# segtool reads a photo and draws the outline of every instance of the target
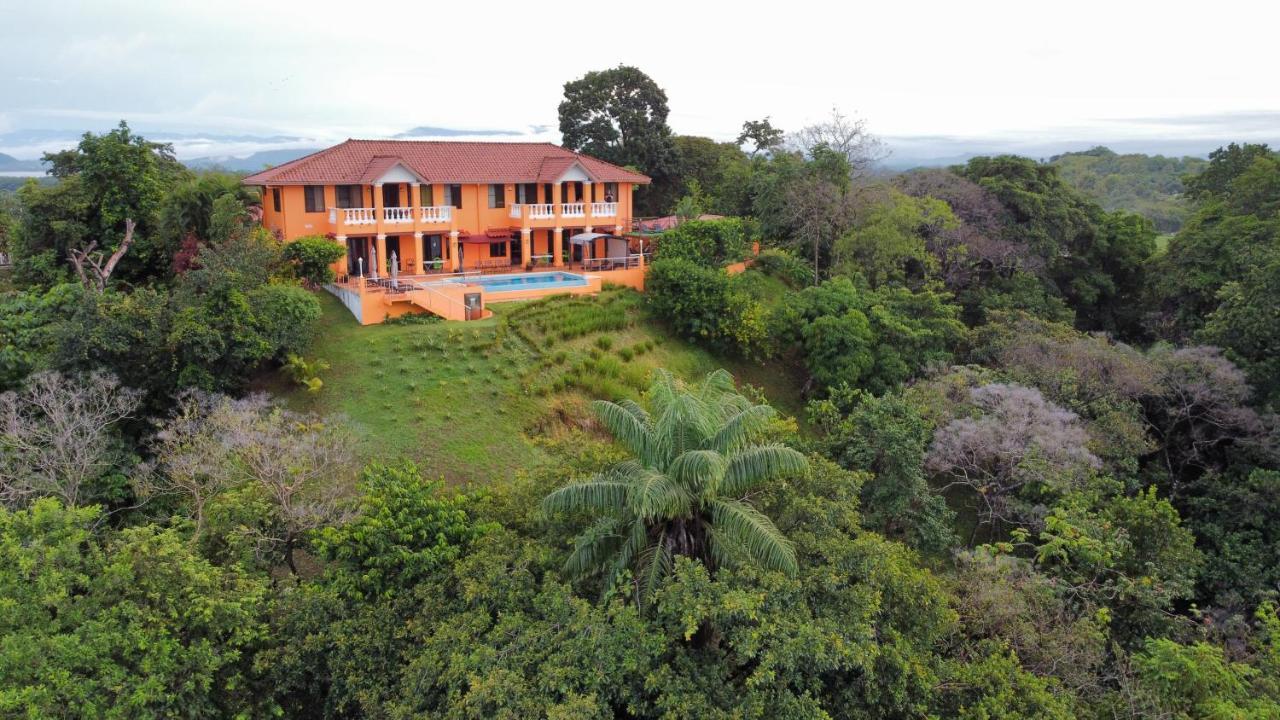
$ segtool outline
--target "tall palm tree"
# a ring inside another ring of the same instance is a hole
[[[795,549],[771,521],[748,502],[749,492],[767,480],[807,470],[807,460],[801,453],[780,444],[756,444],[760,428],[774,415],[770,406],[754,404],[735,391],[732,377],[724,370],[715,371],[694,387],[685,387],[666,371],[659,370],[646,396],[648,410],[632,401],[594,403],[595,413],[606,428],[634,456],[590,478],[556,490],[543,499],[543,508],[550,512],[591,512],[599,517],[580,537],[564,568],[574,577],[604,574],[608,586],[614,586],[626,569],[633,569],[637,601],[643,606],[670,572],[675,557],[681,555],[699,559],[710,568],[742,561],[793,574],[796,569]]]

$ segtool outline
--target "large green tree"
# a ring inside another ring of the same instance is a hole
[[[801,453],[780,444],[759,444],[761,432],[774,415],[770,406],[753,404],[735,391],[731,375],[720,369],[693,387],[685,387],[666,371],[659,371],[647,394],[648,410],[631,400],[618,403],[599,401],[594,405],[598,419],[633,457],[587,480],[560,488],[544,498],[543,507],[550,512],[583,512],[597,517],[579,539],[565,566],[573,577],[603,574],[610,588],[633,569],[637,601],[645,605],[672,572],[677,556],[695,558],[711,569],[745,561],[769,569],[795,574],[796,558],[793,546],[766,516],[749,504],[749,492],[769,481],[804,472],[808,463]]]
[[[564,146],[619,165],[635,167],[654,178],[657,187],[648,191],[649,195],[660,196],[672,172],[672,132],[666,121],[669,113],[666,93],[645,73],[632,66],[620,65],[614,68],[591,72],[564,85],[564,99],[558,107],[560,132]],[[637,197],[637,205],[646,213],[663,209],[649,202],[645,193]]]

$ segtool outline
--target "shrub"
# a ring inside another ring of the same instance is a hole
[[[768,249],[761,252],[754,261],[753,266],[756,270],[781,280],[793,288],[802,288],[813,284],[813,270],[809,265],[799,258],[787,252],[777,249]]]
[[[598,348],[602,350],[607,351],[611,349],[613,344],[613,340],[612,337],[605,335],[597,338],[595,343]]]
[[[657,258],[662,259],[682,259],[707,267],[719,267],[743,260],[748,256],[751,242],[749,229],[744,221],[738,218],[727,218],[719,220],[693,221],[684,222],[663,234],[657,249]]]
[[[313,286],[333,282],[335,275],[331,265],[344,257],[346,252],[344,248],[328,237],[317,235],[300,237],[284,247],[283,254],[284,259],[293,264],[297,276]]]

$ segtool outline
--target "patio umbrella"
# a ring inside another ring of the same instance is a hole
[[[370,265],[371,277],[375,280],[379,279],[378,278],[377,252],[376,248],[370,248]]]
[[[390,273],[393,287],[398,287],[398,260],[396,252],[392,251],[390,255]]]

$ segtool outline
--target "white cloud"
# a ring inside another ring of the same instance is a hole
[[[0,30],[8,68],[0,77],[0,91],[12,127],[100,128],[122,117],[141,127],[194,131],[280,133],[311,137],[385,136],[420,125],[493,129],[555,124],[563,82],[622,62],[639,66],[668,91],[675,131],[727,139],[735,135],[743,120],[768,115],[781,127],[794,129],[824,116],[833,105],[867,118],[873,131],[889,136],[1031,137],[1117,133],[1161,138],[1170,125],[1135,122],[1133,118],[1162,118],[1280,111],[1280,97],[1274,91],[1273,29],[1280,18],[1280,4],[1232,0],[1204,3],[1091,0],[1052,4],[1005,1],[882,3],[777,2],[697,3],[656,0],[643,4],[532,6],[524,2],[452,3],[331,0],[306,2],[80,2],[14,4]]]

